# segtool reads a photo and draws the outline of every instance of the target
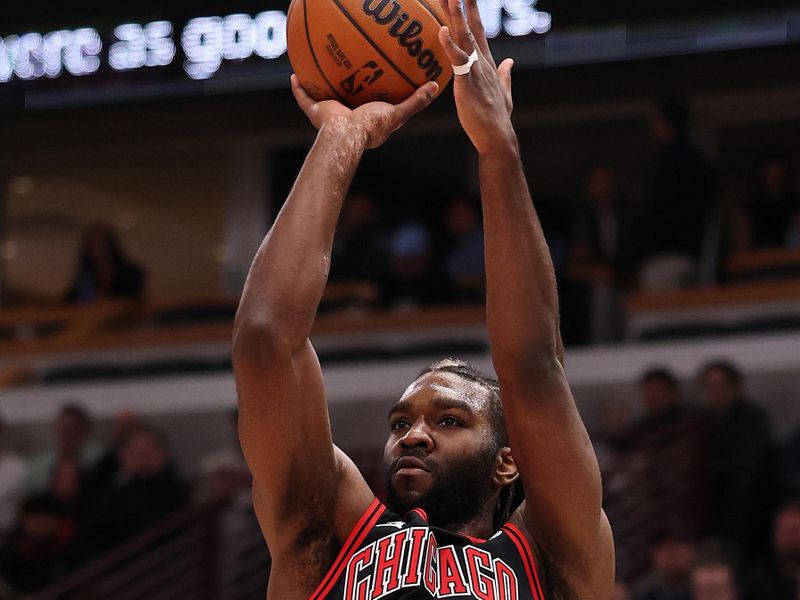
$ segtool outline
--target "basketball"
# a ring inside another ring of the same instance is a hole
[[[309,94],[316,100],[334,99],[352,108],[373,101],[399,103],[428,81],[437,81],[441,93],[452,77],[452,67],[438,39],[440,27],[447,24],[446,15],[436,0],[293,0],[288,11],[287,30],[288,55],[294,71]]]

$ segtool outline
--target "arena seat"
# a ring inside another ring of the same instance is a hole
[[[800,249],[784,249],[778,248],[747,252],[735,253],[729,257],[726,263],[726,273],[728,281],[735,282],[796,278],[800,277]]]
[[[800,329],[800,278],[769,282],[754,282],[654,294],[633,294],[626,299],[626,339],[645,341],[690,338],[713,337],[737,334]]]

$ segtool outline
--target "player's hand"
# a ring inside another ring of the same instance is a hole
[[[462,9],[461,0],[438,0],[449,16],[450,27],[442,27],[439,34],[440,42],[453,65],[466,65],[472,52],[477,51],[478,59],[467,75],[454,75],[454,94],[459,119],[465,131],[479,152],[485,153],[496,147],[512,143],[515,138],[511,121],[513,107],[511,80],[512,59],[506,59],[497,67],[490,51],[485,31],[480,18],[477,0],[464,0],[466,10]]]
[[[399,129],[413,116],[428,106],[438,94],[438,83],[428,82],[402,102],[396,105],[384,102],[371,102],[354,109],[350,109],[339,102],[334,100],[315,101],[305,90],[296,75],[292,75],[291,87],[298,104],[317,129],[332,121],[342,121],[355,128],[355,132],[364,134],[367,148],[375,148],[383,144],[393,132]]]

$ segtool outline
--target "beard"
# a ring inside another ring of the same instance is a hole
[[[429,489],[420,495],[396,490],[392,477],[395,471],[395,461],[388,465],[386,479],[387,505],[391,511],[402,516],[416,508],[421,508],[427,513],[430,525],[445,528],[450,525],[465,523],[481,513],[492,496],[492,476],[496,455],[496,451],[489,447],[482,447],[478,453],[449,460],[446,464],[425,462],[431,473],[432,483]],[[426,457],[409,452],[424,461]]]

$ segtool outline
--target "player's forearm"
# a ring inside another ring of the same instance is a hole
[[[514,378],[554,359],[561,360],[561,343],[558,327],[558,303],[554,270],[548,247],[527,186],[515,136],[510,132],[496,147],[480,156],[480,176],[484,218],[487,289],[487,320],[495,367],[501,378]]]
[[[366,136],[346,121],[330,121],[322,127],[287,200],[257,253],[248,275],[236,321],[236,338],[248,333],[268,334],[282,344],[300,347],[309,335],[328,277],[333,239],[343,200],[365,149]]]

